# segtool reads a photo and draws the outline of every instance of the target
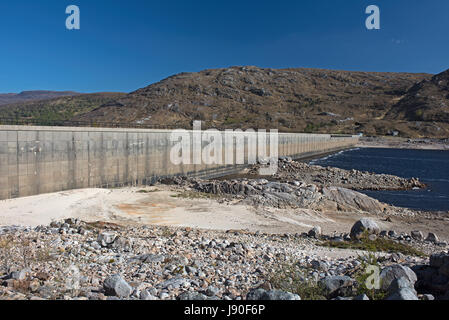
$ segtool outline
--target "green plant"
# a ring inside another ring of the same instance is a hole
[[[320,285],[320,284],[308,278],[307,274],[310,269],[296,264],[284,264],[269,276],[269,281],[274,288],[300,295],[302,300],[326,300],[324,289]]]
[[[361,263],[358,270],[352,275],[356,281],[358,285],[357,290],[357,295],[361,295],[365,294],[372,300],[383,300],[386,296],[388,293],[379,288],[377,290],[375,286],[368,286],[370,279],[374,276],[373,272],[369,272],[369,266],[376,268],[380,271],[381,267],[378,258],[375,254],[370,253],[365,256],[359,256],[359,260]]]
[[[401,253],[405,255],[409,255],[421,257],[425,256],[424,253],[410,246],[393,240],[382,238],[378,238],[374,240],[369,239],[368,235],[363,235],[360,240],[342,241],[326,241],[319,244],[322,246],[334,248],[349,249],[362,250],[372,252]]]

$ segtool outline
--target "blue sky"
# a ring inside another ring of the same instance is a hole
[[[42,89],[57,90],[74,90],[82,92],[111,91],[133,91],[176,73],[199,71],[203,69],[243,65],[278,68],[293,67],[311,67],[344,70],[421,72],[438,73],[449,68],[449,1],[445,0],[291,0],[189,0],[160,0],[1,0],[0,5],[0,93]],[[79,6],[81,13],[81,30],[70,31],[65,28],[65,7],[73,4]],[[366,7],[372,4],[379,5],[381,12],[381,30],[368,31],[365,27]]]

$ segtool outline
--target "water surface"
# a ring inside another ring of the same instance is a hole
[[[416,177],[429,186],[428,190],[392,191],[360,191],[383,202],[397,206],[429,211],[449,211],[449,151],[427,150],[390,149],[380,148],[359,148],[341,152],[316,160],[310,161],[310,163],[322,166],[331,166],[349,170],[354,169],[378,173],[390,174],[406,178]]]

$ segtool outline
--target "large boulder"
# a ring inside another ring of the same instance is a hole
[[[338,208],[343,211],[349,211],[354,210],[375,213],[383,212],[387,206],[379,201],[368,196],[364,194],[351,190],[343,188],[337,187],[324,187],[322,192],[324,199],[332,201],[337,203]]]
[[[115,296],[121,298],[128,298],[131,294],[133,291],[132,287],[119,275],[113,275],[105,280],[103,285],[105,292],[106,296]]]
[[[396,293],[400,292],[402,289],[407,288],[411,290],[417,295],[417,293],[414,287],[414,284],[410,282],[408,278],[404,277],[400,277],[402,278],[396,279],[389,285],[388,292],[390,295],[394,295]]]
[[[247,295],[247,300],[266,300],[264,301],[271,300],[301,300],[300,296],[292,293],[279,290],[266,290],[259,288],[258,289],[254,289],[250,291]]]
[[[355,239],[353,240],[359,239],[364,235],[376,235],[380,233],[380,229],[378,225],[372,220],[367,218],[362,218],[362,219],[356,222],[353,226],[351,230],[350,235],[351,239]]]
[[[394,281],[399,279],[403,277],[409,282],[412,287],[414,286],[417,281],[417,276],[409,267],[397,264],[390,266],[386,267],[381,271],[380,276],[380,280],[381,288],[386,291],[388,290]]]

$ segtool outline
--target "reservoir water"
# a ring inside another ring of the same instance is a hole
[[[309,162],[312,164],[323,166],[330,166],[345,169],[354,169],[378,173],[390,174],[406,178],[416,177],[428,185],[428,190],[392,191],[360,191],[383,202],[397,206],[428,211],[449,211],[449,151],[429,150],[390,149],[378,148],[359,148],[338,153],[319,159]]]

